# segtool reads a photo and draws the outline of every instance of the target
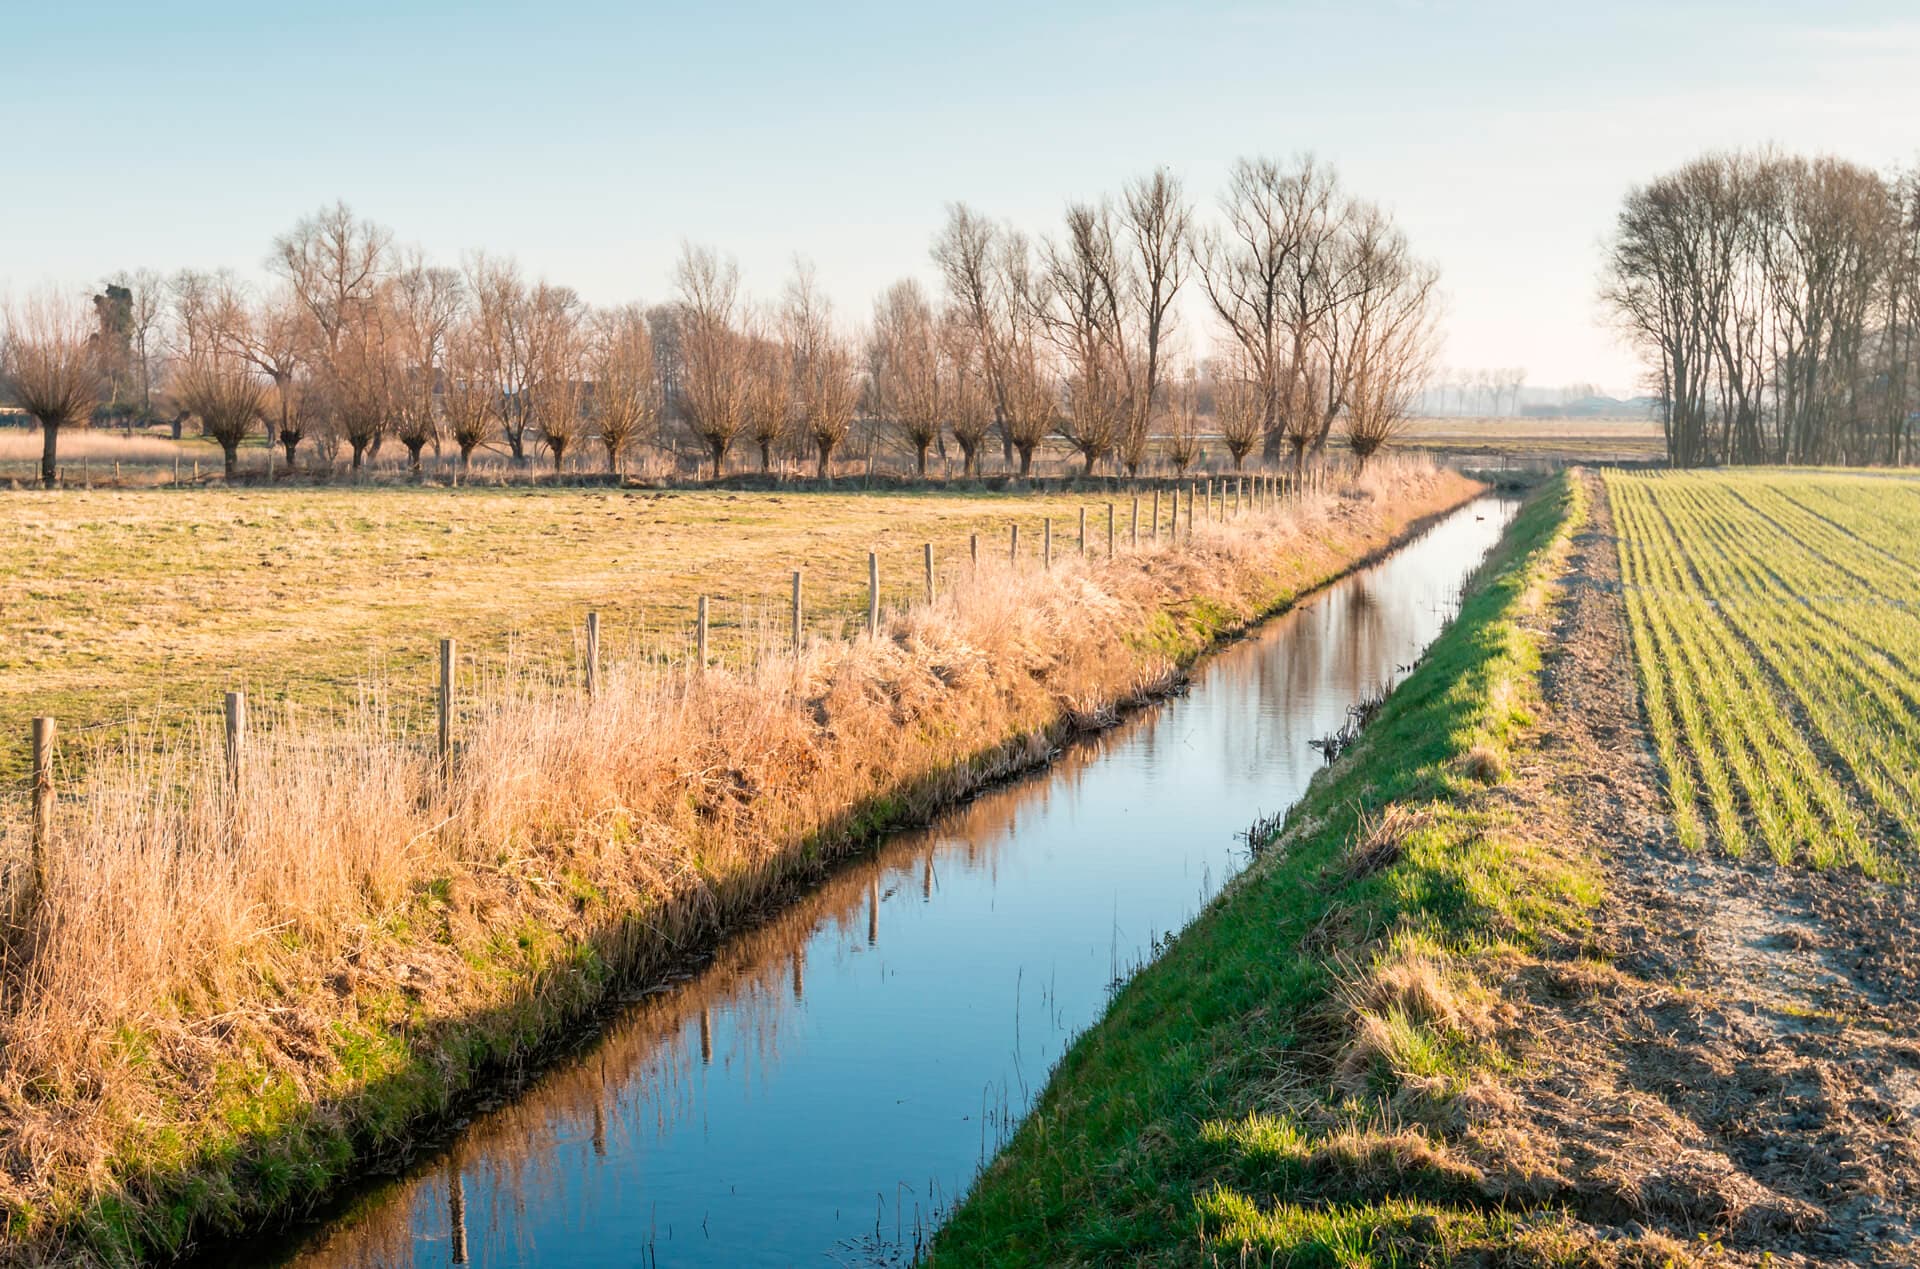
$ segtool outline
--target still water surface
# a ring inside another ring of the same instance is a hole
[[[1309,742],[1338,728],[1350,705],[1397,679],[1452,615],[1462,581],[1496,541],[1515,504],[1487,497],[1455,513],[1381,563],[1339,582],[1198,666],[1190,691],[1066,752],[1048,769],[994,790],[843,870],[767,924],[727,941],[704,971],[633,1003],[590,1050],[552,1070],[504,1107],[478,1117],[441,1158],[360,1198],[344,1213],[275,1247],[242,1250],[243,1261],[325,1269],[401,1266],[746,1266],[905,1265],[1027,1108],[1071,1039],[1100,1016],[1116,978],[1151,957],[1154,941],[1183,926],[1245,859],[1244,832],[1257,815],[1288,808],[1321,763]]]

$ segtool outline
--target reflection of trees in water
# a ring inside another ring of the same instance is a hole
[[[1069,745],[1045,774],[998,788],[944,815],[926,830],[898,835],[875,856],[840,869],[763,924],[730,937],[706,969],[632,1003],[610,1023],[590,1054],[560,1064],[507,1104],[478,1118],[435,1164],[369,1197],[292,1262],[303,1269],[396,1269],[416,1263],[417,1244],[442,1244],[478,1263],[534,1256],[526,1211],[593,1188],[565,1186],[567,1178],[614,1154],[630,1157],[695,1115],[708,1066],[718,1060],[730,1080],[749,1081],[779,1062],[781,1034],[806,992],[807,947],[823,930],[834,932],[833,956],[842,960],[878,943],[884,897],[908,885],[930,901],[943,868],[994,876],[1002,850],[1019,829],[1022,812],[1047,810],[1055,794],[1076,795],[1091,765],[1124,744],[1149,781],[1174,765],[1161,760],[1162,744],[1204,743],[1219,762],[1258,777],[1316,763],[1304,749],[1312,706],[1353,699],[1382,681],[1417,631],[1433,628],[1422,609],[1444,606],[1458,593],[1460,565],[1483,539],[1454,521],[1428,537],[1425,549],[1342,583],[1306,607],[1280,618],[1256,640],[1223,651],[1207,666],[1207,696],[1200,708],[1145,712],[1107,733]],[[595,1213],[583,1209],[573,1219],[590,1225]]]
[[[718,1060],[730,1078],[745,1081],[778,1063],[781,1034],[805,993],[807,947],[821,931],[833,931],[837,958],[879,943],[881,906],[894,891],[909,886],[930,901],[944,869],[991,873],[1023,810],[1046,807],[1059,780],[1072,789],[1112,738],[1070,746],[1044,776],[1008,784],[942,816],[930,828],[897,836],[875,855],[841,869],[762,924],[729,937],[711,964],[689,978],[640,998],[615,1016],[589,1054],[557,1065],[504,1105],[476,1118],[439,1161],[369,1196],[294,1259],[299,1268],[384,1269],[416,1263],[416,1241],[468,1246],[474,1263],[531,1253],[523,1213],[582,1190],[565,1182],[595,1158],[632,1154],[687,1122],[696,1113],[704,1068]],[[476,1228],[475,1212],[488,1214]]]

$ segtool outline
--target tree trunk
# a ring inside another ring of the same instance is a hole
[[[923,441],[918,445],[917,454],[917,473],[920,479],[924,480],[927,475],[928,454],[930,442]]]
[[[41,477],[44,488],[55,489],[58,480],[57,463],[57,441],[59,429],[58,422],[43,421],[43,450],[41,464]]]
[[[818,462],[818,478],[831,483],[831,459],[834,446],[832,440],[817,440]]]
[[[237,455],[239,442],[237,440],[230,442],[222,441],[225,477],[230,484],[233,480],[237,471]]]
[[[365,439],[356,439],[351,441],[352,451],[351,469],[356,473],[361,470],[367,443]]]
[[[761,470],[763,474],[771,472],[771,439],[761,439],[759,443],[761,462]]]
[[[721,479],[724,456],[727,447],[725,441],[715,439],[708,442],[712,455],[712,479],[717,482]]]
[[[421,454],[425,444],[424,439],[403,441],[409,453],[409,470],[418,476],[422,471]]]
[[[302,433],[288,431],[284,426],[280,431],[279,440],[285,453],[288,470],[290,474],[295,470],[297,446],[302,438]]]
[[[1034,449],[1032,445],[1022,445],[1017,447],[1019,454],[1019,474],[1021,479],[1025,480],[1029,478]]]

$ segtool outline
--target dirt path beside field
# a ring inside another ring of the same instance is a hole
[[[1602,863],[1606,895],[1589,942],[1516,967],[1506,992],[1520,1012],[1507,1034],[1526,1064],[1470,1131],[1492,1180],[1515,1195],[1559,1201],[1602,1237],[1663,1232],[1714,1261],[1784,1264],[1920,1265],[1920,906],[1914,887],[1873,882],[1848,869],[1825,873],[1684,851],[1672,835],[1635,683],[1613,525],[1602,484],[1589,475],[1590,523],[1572,543],[1561,601],[1553,608],[1543,685],[1548,707],[1537,755],[1506,792]]]

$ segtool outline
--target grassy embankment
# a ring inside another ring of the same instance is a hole
[[[1339,497],[1315,497],[1103,561],[1058,560],[1051,574],[984,558],[979,576],[951,578],[938,601],[892,611],[879,638],[817,639],[800,656],[777,652],[698,675],[639,654],[609,656],[597,697],[557,689],[551,675],[499,673],[469,685],[453,779],[443,781],[426,738],[394,727],[377,697],[342,718],[267,709],[257,721],[236,797],[215,735],[192,731],[95,755],[64,791],[37,900],[22,899],[23,818],[15,806],[0,816],[14,926],[0,983],[0,1198],[8,1214],[4,1254],[136,1262],[289,1213],[408,1142],[465,1091],[535,1054],[635,975],[653,972],[874,836],[1046,754],[1064,733],[1167,685],[1175,668],[1227,633],[1380,550],[1418,519],[1461,502],[1474,486],[1445,472],[1386,463]],[[201,583],[216,591],[233,577],[217,569]],[[891,498],[860,514],[898,516]]]
[[[1509,1060],[1491,1039],[1492,967],[1505,955],[1580,936],[1600,889],[1596,867],[1535,834],[1493,789],[1528,736],[1538,694],[1539,622],[1555,560],[1584,514],[1584,492],[1562,476],[1532,497],[1475,583],[1458,618],[1393,695],[1352,753],[1320,776],[1276,838],[1167,950],[1119,991],[1106,1017],[1069,1051],[1032,1114],[938,1237],[933,1265],[1128,1264],[1391,1265],[1497,1253],[1501,1263],[1561,1263],[1592,1254],[1592,1245],[1552,1212],[1500,1205],[1459,1141],[1473,1119],[1470,1109]]]

